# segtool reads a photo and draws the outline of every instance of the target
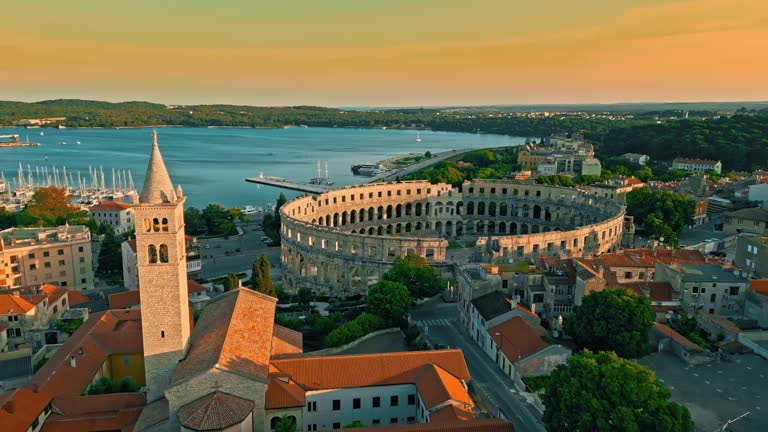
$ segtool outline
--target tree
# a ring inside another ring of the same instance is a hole
[[[121,244],[117,239],[111,227],[107,227],[103,229],[104,231],[104,240],[102,241],[98,259],[97,273],[111,277],[118,277],[122,278],[122,273],[123,269],[122,262]],[[105,226],[103,223],[100,229]]]
[[[408,254],[404,257],[395,257],[394,263],[390,270],[383,275],[383,280],[397,282],[406,286],[410,291],[412,297],[417,298],[430,297],[439,293],[442,289],[437,273],[436,269],[428,264],[426,260],[422,257],[414,254]]]
[[[315,295],[311,288],[305,287],[300,287],[297,293],[296,300],[298,304],[304,307],[308,307],[310,303],[314,301]]]
[[[585,348],[595,351],[614,351],[622,357],[631,358],[641,357],[647,353],[649,336],[653,322],[653,311],[648,299],[624,289],[608,289],[608,290],[593,292],[583,298],[582,304],[573,308],[573,312],[567,318],[565,322],[565,330],[574,340],[580,348]]]
[[[277,294],[272,282],[270,274],[270,264],[265,254],[262,254],[254,263],[252,267],[251,285],[253,289],[276,298]]]
[[[566,364],[558,366],[548,380],[543,398],[545,407],[544,421],[548,431],[603,431],[694,432],[694,425],[686,408],[669,400],[671,393],[655,376],[651,370],[630,360],[623,359],[611,352],[593,353],[585,351],[569,358]]]
[[[198,235],[207,233],[207,228],[206,223],[204,219],[200,210],[194,207],[188,207],[184,212],[184,216],[185,230],[191,235]]]
[[[102,377],[88,387],[85,393],[88,395],[93,395],[115,393],[135,392],[138,390],[130,377],[126,377],[119,381],[113,380],[107,377]]]
[[[37,189],[24,211],[25,214],[35,221],[35,224],[41,224],[47,226],[55,226],[64,224],[66,222],[72,222],[84,225],[87,221],[87,213],[81,210],[72,203],[71,198],[66,192],[66,188],[61,188],[53,186]]]
[[[298,426],[295,417],[291,416],[283,415],[276,423],[274,429],[271,429],[275,432],[298,432]]]
[[[365,427],[365,425],[360,421],[355,421],[353,422],[352,422],[343,426],[344,429],[352,428],[356,428]]]
[[[229,291],[237,289],[240,285],[240,280],[236,273],[229,273],[226,278],[224,283],[224,287],[225,291]]]
[[[386,280],[382,280],[369,288],[366,300],[368,311],[380,317],[384,320],[385,325],[397,325],[403,319],[410,308],[412,301],[411,296],[407,287],[400,283]]]
[[[426,151],[424,154],[424,157],[428,159],[432,158],[432,153],[430,151]]]
[[[680,231],[687,225],[692,225],[695,211],[695,202],[683,195],[655,190],[645,187],[634,190],[627,194],[627,214],[633,215],[635,223],[644,225],[646,230],[657,238],[664,237],[666,244],[677,245]]]
[[[60,331],[71,335],[84,323],[82,318],[77,319],[67,320],[63,320],[59,319],[54,322],[54,328]]]

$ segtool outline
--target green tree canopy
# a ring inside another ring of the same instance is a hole
[[[399,324],[409,310],[412,302],[412,298],[407,287],[401,283],[386,280],[382,280],[369,288],[366,300],[368,311],[380,317],[384,320],[385,325],[395,325]]]
[[[314,293],[311,288],[305,287],[300,287],[297,293],[296,300],[299,304],[304,307],[308,307],[310,303],[314,301],[315,297]]]
[[[623,359],[611,352],[593,353],[586,351],[568,358],[567,364],[557,367],[548,381],[543,399],[545,407],[544,422],[548,431],[605,432],[694,432],[694,426],[687,408],[670,401],[670,392],[655,376],[651,370],[632,361]]]
[[[692,224],[695,211],[695,202],[686,196],[643,187],[634,190],[627,194],[627,214],[633,216],[635,222],[643,225],[648,232],[657,238],[664,237],[664,242],[673,245],[677,245],[679,241],[679,234],[683,227]]]
[[[573,312],[567,318],[565,322],[565,332],[571,336],[580,348],[585,348],[595,351],[614,351],[623,357],[631,358],[640,357],[647,353],[649,336],[653,321],[653,311],[648,299],[624,289],[610,289],[593,292],[583,298],[582,304],[573,308]]]
[[[123,268],[122,263],[122,259],[121,244],[115,235],[114,230],[109,226],[102,224],[99,229],[104,231],[104,239],[101,244],[98,258],[97,273],[110,277],[122,277]]]
[[[35,225],[55,226],[70,222],[78,224],[85,224],[87,221],[87,213],[76,206],[72,203],[71,198],[66,192],[66,188],[61,188],[53,186],[49,186],[37,190],[23,212],[27,218],[22,217],[21,219],[30,219]]]
[[[382,277],[383,280],[397,282],[406,286],[409,290],[413,298],[431,297],[439,293],[442,288],[435,268],[429,265],[423,257],[413,254],[408,254],[404,257],[395,257],[393,265]]]
[[[237,289],[240,285],[240,280],[237,274],[233,273],[229,273],[226,278],[224,282],[224,289],[225,291],[229,291]]]
[[[275,432],[298,432],[298,426],[295,417],[291,416],[283,415],[277,422],[273,430]]]
[[[265,254],[262,254],[254,263],[252,267],[251,285],[253,289],[273,297],[277,297],[276,291],[271,279],[270,272],[270,264]]]

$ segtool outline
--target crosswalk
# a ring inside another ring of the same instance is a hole
[[[437,326],[441,325],[448,326],[454,325],[452,323],[456,321],[456,318],[451,318],[449,319],[443,319],[423,320],[415,321],[416,323],[422,325]]]

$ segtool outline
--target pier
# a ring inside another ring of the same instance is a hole
[[[278,177],[268,176],[258,176],[260,177],[246,178],[246,182],[254,183],[281,188],[314,194],[321,194],[330,191],[333,187],[320,184],[314,184],[306,182],[297,182]]]

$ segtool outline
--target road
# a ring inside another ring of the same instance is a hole
[[[273,281],[280,281],[280,247],[268,247],[261,239],[264,235],[258,221],[252,221],[239,226],[243,231],[242,235],[232,236],[228,238],[197,239],[201,245],[200,252],[202,259],[202,271],[203,277],[212,278],[232,273],[243,272],[251,269],[253,263],[261,254],[265,254],[273,266],[269,271]]]
[[[413,164],[401,169],[396,169],[374,177],[369,180],[369,183],[380,182],[384,182],[393,180],[397,177],[403,177],[421,169],[447,159],[472,150],[473,149],[459,149],[455,150],[451,150],[432,154],[432,158]]]
[[[541,412],[526,399],[525,394],[518,391],[510,378],[503,374],[491,359],[483,352],[460,326],[457,317],[456,303],[444,303],[438,299],[434,299],[413,309],[411,313],[411,319],[426,327],[427,336],[430,342],[462,350],[471,374],[471,386],[475,400],[486,407],[490,415],[497,416],[500,411],[502,416],[513,423],[517,432],[545,432]]]

